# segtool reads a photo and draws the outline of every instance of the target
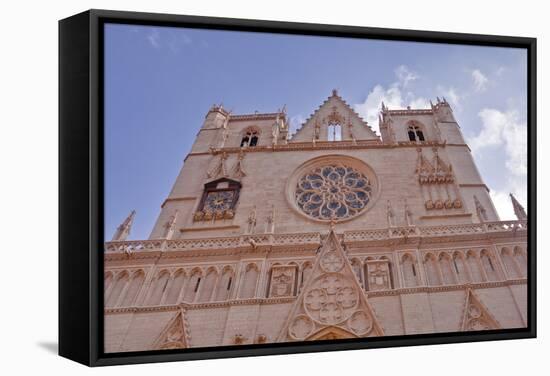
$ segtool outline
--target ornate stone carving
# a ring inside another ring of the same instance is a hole
[[[314,323],[312,321],[308,316],[304,315],[299,315],[293,320],[289,328],[289,335],[293,338],[297,340],[303,340],[312,333],[315,327]]]
[[[496,319],[491,315],[489,311],[471,289],[468,289],[466,293],[466,298],[463,315],[462,328],[463,331],[474,331],[496,329],[500,328],[500,325]]]
[[[377,260],[373,261],[367,261],[367,274],[368,287],[369,291],[387,290],[391,289],[391,280],[389,266],[389,262],[386,260]]]
[[[343,165],[338,165],[334,164],[316,168],[302,176],[297,183],[295,199],[298,206],[305,214],[314,218],[327,220],[334,219],[342,219],[352,217],[356,215],[365,209],[370,200],[372,192],[371,184],[369,180],[364,174],[353,168]]]
[[[290,296],[294,295],[294,289],[296,277],[296,266],[273,266],[272,271],[270,285],[269,297],[281,297]]]
[[[363,311],[357,311],[353,313],[348,322],[348,326],[350,330],[354,333],[358,335],[365,335],[369,333],[372,329],[373,325],[373,321],[371,317],[367,313]]]
[[[322,324],[337,324],[349,318],[358,302],[358,295],[357,290],[350,279],[338,273],[330,273],[322,276],[315,280],[307,290],[305,294],[304,303],[305,310],[312,319]]]
[[[326,272],[337,272],[341,270],[344,264],[344,259],[337,252],[333,251],[328,251],[321,259],[320,265],[322,269]]]

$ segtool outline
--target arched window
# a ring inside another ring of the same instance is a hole
[[[351,263],[352,264],[352,268],[356,276],[358,281],[361,286],[363,285],[362,270],[361,260],[357,259],[354,258]]]
[[[421,142],[425,141],[424,133],[423,132],[421,126],[420,126],[416,124],[410,124],[407,129],[408,136],[410,141],[421,141]]]
[[[404,287],[414,287],[418,285],[419,278],[417,269],[414,261],[411,255],[405,254],[402,259],[402,269],[403,275]]]
[[[483,280],[483,275],[481,270],[481,266],[479,262],[478,257],[473,251],[469,251],[467,254],[467,262],[471,277],[472,282],[476,283],[478,282],[482,282]]]
[[[229,267],[225,267],[220,280],[217,287],[217,291],[215,299],[217,301],[224,301],[229,298],[231,289],[233,284],[233,270]]]
[[[437,286],[441,285],[441,281],[439,275],[438,267],[436,257],[432,254],[427,254],[424,260],[425,267],[428,281],[428,285],[433,286]]]
[[[106,307],[113,307],[117,304],[121,294],[127,283],[129,279],[128,272],[124,271],[117,274],[114,284],[110,292],[106,302]]]
[[[158,305],[160,304],[170,278],[170,274],[167,270],[163,270],[159,272],[151,285],[147,302],[148,305]]]
[[[130,283],[123,296],[121,306],[126,307],[133,306],[138,295],[143,285],[145,279],[145,275],[142,270],[138,270],[132,274],[132,279],[131,277]]]
[[[514,249],[514,258],[518,267],[520,274],[521,277],[526,277],[527,275],[527,260],[526,255],[522,248],[521,248],[517,246]]]
[[[451,259],[448,254],[443,252],[439,256],[439,266],[441,273],[443,285],[452,285],[456,283],[455,272],[451,263]]]
[[[252,147],[257,146],[259,139],[259,132],[257,129],[253,128],[245,131],[245,133],[241,141],[240,147]]]
[[[245,271],[242,282],[240,290],[240,298],[245,299],[255,298],[256,287],[259,273],[256,264],[248,264]]]
[[[470,282],[470,279],[468,271],[463,255],[459,252],[455,252],[453,255],[453,266],[455,270],[457,276],[458,282],[462,284]]]
[[[509,279],[514,279],[519,277],[520,275],[519,268],[516,262],[513,257],[511,250],[505,247],[506,248],[502,248],[501,252],[501,256],[504,266],[506,270],[506,274]]]
[[[342,128],[340,124],[329,124],[328,127],[328,141],[341,141],[342,139]]]
[[[495,264],[492,258],[486,249],[482,250],[480,256],[480,260],[485,271],[486,276],[489,281],[494,281],[498,280],[498,273],[497,273]]]
[[[203,282],[198,299],[199,302],[209,302],[212,298],[212,297],[217,280],[218,274],[216,268],[212,268],[208,270]]]
[[[173,274],[170,286],[166,295],[165,304],[176,304],[180,302],[180,297],[182,293],[182,290],[184,287],[185,282],[187,278],[185,271],[183,269],[179,269]]]
[[[107,291],[111,285],[113,278],[113,274],[110,272],[106,272],[104,276],[104,289],[105,297],[106,299],[106,295]]]
[[[202,272],[198,267],[191,272],[191,276],[189,280],[185,289],[184,300],[185,302],[192,303],[194,302],[201,283],[202,276]]]
[[[312,264],[309,262],[307,262],[303,264],[301,276],[300,287],[301,288],[308,279],[311,274],[312,270]]]

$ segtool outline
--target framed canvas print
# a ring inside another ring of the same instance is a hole
[[[103,365],[524,338],[536,336],[535,281],[536,250],[535,217],[536,40],[529,38],[463,34],[93,10],[60,21],[60,197],[59,354],[87,365]]]

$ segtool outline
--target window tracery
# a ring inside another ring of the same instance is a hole
[[[409,141],[418,141],[422,142],[425,141],[424,133],[423,132],[421,126],[420,126],[416,124],[410,124],[407,129],[408,137],[409,137]]]
[[[242,139],[241,142],[240,146],[243,147],[253,147],[257,146],[259,139],[259,131],[256,129],[248,129]]]
[[[298,179],[295,196],[295,199],[298,206],[304,213],[311,217],[324,220],[341,219],[352,217],[363,211],[369,202],[372,194],[372,189],[370,181],[364,174],[353,168],[342,165],[327,165],[313,169]]]

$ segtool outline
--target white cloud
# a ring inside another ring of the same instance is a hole
[[[401,65],[395,69],[395,73],[398,79],[399,83],[402,87],[407,87],[409,83],[418,79],[418,75],[414,72],[410,70],[409,69],[406,65]]]
[[[158,48],[165,47],[169,48],[172,53],[178,53],[181,49],[183,47],[192,43],[192,39],[186,34],[179,32],[175,33],[173,32],[169,33],[166,31],[160,32],[157,28],[153,28],[146,36],[146,38],[153,48]]]
[[[155,48],[159,48],[160,46],[160,32],[155,28],[153,28],[147,35],[146,37],[150,44]]]
[[[302,125],[306,120],[301,114],[299,114],[294,116],[290,117],[289,122],[289,131],[290,135],[293,135]]]
[[[411,92],[404,93],[405,87],[418,78],[417,73],[410,71],[406,66],[402,65],[395,69],[395,73],[397,81],[393,83],[387,88],[381,85],[377,85],[371,90],[363,103],[355,104],[354,109],[361,117],[367,121],[374,131],[380,134],[378,121],[378,117],[382,102],[391,109],[402,109],[411,106],[411,108],[429,108],[429,101],[421,97],[417,97]]]
[[[496,190],[491,192],[491,196],[501,219],[515,219],[509,193],[513,193],[520,202],[525,205],[527,197],[527,124],[524,119],[520,119],[519,112],[515,110],[504,112],[494,109],[486,108],[478,112],[483,124],[479,133],[468,141],[475,156],[481,159],[489,160],[494,157],[495,148],[503,148],[505,156],[505,178],[507,191]]]
[[[471,73],[474,84],[475,89],[477,92],[481,92],[486,90],[487,86],[489,80],[488,79],[480,70],[476,69],[471,72]]]
[[[464,95],[459,93],[454,87],[452,87],[446,88],[442,86],[438,86],[436,92],[447,100],[453,108],[455,110],[460,111],[462,107],[462,101],[464,97]]]

